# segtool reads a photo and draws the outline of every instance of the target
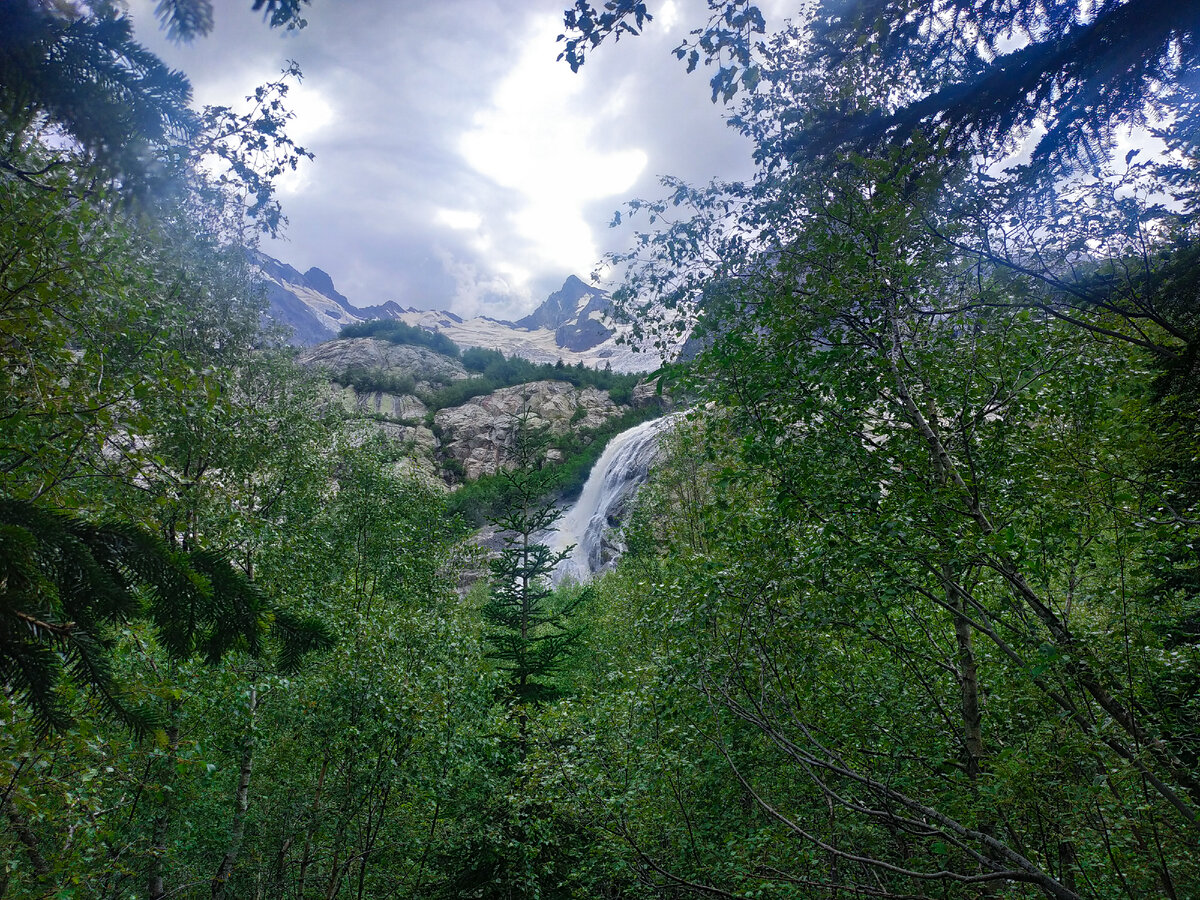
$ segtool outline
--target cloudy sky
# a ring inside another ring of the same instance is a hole
[[[339,289],[359,306],[393,299],[403,305],[506,317],[523,316],[572,273],[586,278],[605,250],[622,248],[629,233],[607,228],[613,212],[629,197],[658,197],[657,178],[670,174],[696,182],[749,175],[749,145],[724,124],[724,109],[712,104],[704,71],[688,76],[669,51],[706,17],[704,0],[667,0],[651,5],[657,16],[645,35],[600,48],[577,75],[556,60],[564,0],[315,0],[306,15],[309,27],[293,34],[269,29],[250,11],[251,0],[215,0],[216,28],[211,36],[182,47],[169,44],[153,24],[154,0],[130,0],[140,39],[192,79],[198,104],[234,104],[294,58],[305,72],[303,84],[288,95],[296,116],[290,132],[317,156],[283,186],[282,197],[290,221],[286,241],[263,249],[302,270],[315,265],[330,273]]]

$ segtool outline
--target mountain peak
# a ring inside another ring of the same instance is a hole
[[[312,267],[304,273],[304,280],[314,289],[331,296],[335,290],[333,280],[329,274],[317,267]]]
[[[348,299],[337,291],[330,275],[320,268],[312,267],[303,274],[304,285],[333,300],[344,309],[352,313],[357,313],[356,309],[350,304]]]
[[[583,305],[586,298],[594,298],[586,303],[589,308],[596,298],[603,298],[602,303],[607,306],[607,296],[606,292],[590,286],[574,275],[570,275],[564,282],[562,288],[548,296],[546,300],[531,314],[517,321],[518,327],[534,330],[541,328],[556,329],[575,321],[584,313]]]
[[[304,273],[259,251],[250,255],[263,280],[269,304],[266,318],[291,328],[291,343],[310,346],[334,339],[343,326],[370,319],[395,319],[412,326],[444,334],[463,347],[485,347],[538,362],[579,361],[596,368],[609,364],[619,371],[643,371],[661,364],[660,356],[637,355],[630,349],[614,347],[618,329],[607,318],[612,306],[607,293],[572,275],[530,315],[518,324],[481,315],[467,319],[449,310],[429,310],[403,306],[392,300],[370,307],[354,307],[336,289],[328,272],[314,266]]]

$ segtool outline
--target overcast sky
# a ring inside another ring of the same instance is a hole
[[[571,273],[586,278],[605,250],[623,247],[629,234],[607,228],[613,212],[629,197],[658,197],[657,178],[672,174],[694,182],[748,176],[750,145],[724,124],[725,109],[712,104],[704,70],[689,75],[669,51],[706,17],[703,0],[669,0],[651,6],[658,14],[645,35],[600,48],[577,75],[556,60],[564,0],[315,0],[306,15],[309,27],[293,34],[267,28],[250,10],[251,0],[215,0],[216,28],[211,36],[182,47],[169,44],[153,24],[154,0],[130,0],[140,39],[192,79],[197,103],[233,105],[294,58],[305,72],[303,84],[288,95],[296,116],[290,132],[317,157],[284,185],[281,196],[290,222],[285,242],[270,242],[263,249],[302,270],[317,265],[357,306],[395,300],[403,305],[512,318],[527,313]]]

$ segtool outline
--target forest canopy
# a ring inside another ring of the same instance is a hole
[[[708,335],[692,384],[705,401],[652,490],[618,601],[660,613],[637,637],[661,670],[625,669],[628,690],[658,715],[615,700],[608,723],[625,722],[664,759],[709,760],[708,766],[665,773],[630,763],[594,794],[659,889],[804,896],[1187,896],[1196,890],[1197,721],[1196,397],[1195,178],[1196,9],[1156,3],[829,3],[773,33],[748,2],[719,3],[676,53],[690,68],[711,63],[714,98],[731,103],[731,123],[754,141],[760,167],[753,182],[695,187],[667,179],[665,197],[628,204],[649,228],[611,262],[627,267],[620,300],[644,328],[678,329],[680,308]],[[578,4],[567,13],[564,58],[575,68],[604,42],[651,28],[645,3]],[[665,721],[687,723],[678,735],[658,737]],[[674,825],[661,814],[672,797],[682,818]],[[599,799],[634,781],[617,802]],[[726,835],[725,848],[696,835]]]
[[[698,355],[680,368],[671,392],[684,407],[617,539],[626,553],[586,589],[548,582],[555,558],[540,534],[558,519],[552,492],[582,469],[550,465],[548,434],[518,426],[519,463],[452,496],[414,475],[401,448],[329,402],[329,389],[262,328],[263,299],[246,250],[284,223],[274,184],[308,154],[286,137],[288,73],[257,91],[249,113],[191,108],[187,82],[134,42],[120,7],[19,1],[0,5],[0,209],[0,898],[679,898],[1186,898],[1200,895],[1200,286],[1197,276],[1197,8],[1155,0],[934,2],[828,0],[776,24],[745,0],[715,0],[675,53],[686,67],[705,70],[734,127],[753,141],[758,168],[746,183],[664,181],[663,197],[631,200],[624,214],[644,229],[609,261],[624,280],[615,297],[642,336],[693,329]],[[579,0],[566,13],[561,52],[571,68],[657,24],[651,3]],[[444,403],[513,379],[556,378],[622,391],[624,375],[530,364],[477,348],[460,354],[470,378]],[[206,33],[213,6],[181,0],[158,5],[163,26],[182,39]],[[439,335],[370,322],[353,333],[437,347]],[[300,26],[304,3],[253,3],[271,24]]]

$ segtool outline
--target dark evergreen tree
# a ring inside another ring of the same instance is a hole
[[[183,73],[171,69],[133,38],[132,22],[116,4],[102,0],[86,8],[26,0],[0,3],[0,130],[10,150],[21,144],[24,134],[42,122],[49,121],[73,138],[102,173],[129,188],[135,181],[140,188],[151,176],[161,176],[163,147],[183,143],[199,126],[199,118],[189,107],[192,88]],[[14,164],[11,151],[0,156],[0,165],[29,179],[45,175],[46,169],[27,171]],[[66,164],[59,159],[47,165],[57,167]]]
[[[577,598],[561,608],[554,605],[550,576],[569,551],[554,551],[538,537],[551,529],[561,514],[549,493],[548,474],[543,468],[546,431],[531,426],[527,408],[515,423],[514,448],[517,465],[500,473],[506,484],[507,503],[491,523],[504,533],[505,547],[491,563],[491,593],[483,611],[490,657],[497,661],[506,678],[506,697],[518,710],[523,725],[527,709],[560,697],[554,678],[578,638],[578,631],[567,624],[571,613],[581,601]]]
[[[184,659],[198,652],[212,662],[238,648],[258,657],[272,634],[278,641],[280,668],[294,672],[306,652],[331,646],[333,638],[322,624],[275,609],[263,591],[221,555],[204,549],[183,554],[143,529],[128,523],[97,525],[23,501],[0,499],[0,681],[22,699],[44,725],[62,727],[69,723],[68,712],[56,689],[65,676],[92,693],[107,710],[138,730],[150,723],[129,705],[111,671],[111,625],[142,617],[151,621],[164,648],[174,658]]]

